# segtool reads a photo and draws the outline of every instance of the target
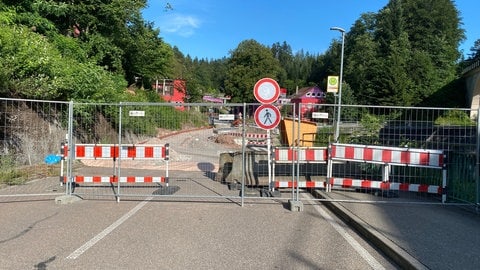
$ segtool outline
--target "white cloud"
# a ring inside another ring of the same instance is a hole
[[[196,29],[200,28],[201,22],[198,18],[190,15],[184,15],[176,14],[171,16],[167,16],[162,22],[160,27],[160,31],[166,33],[170,33],[180,35],[178,36],[188,37],[194,34]]]

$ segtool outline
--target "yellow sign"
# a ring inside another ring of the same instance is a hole
[[[338,92],[339,84],[339,77],[337,76],[328,76],[327,81],[327,92],[334,92],[334,93]]]

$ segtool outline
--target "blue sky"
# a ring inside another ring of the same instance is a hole
[[[173,46],[177,46],[184,55],[189,55],[193,58],[216,59],[230,56],[230,51],[236,49],[239,43],[248,39],[253,39],[264,45],[269,46],[277,42],[283,43],[285,41],[290,45],[294,53],[300,50],[313,54],[320,54],[325,52],[333,39],[340,38],[340,32],[329,30],[334,26],[340,27],[348,31],[362,13],[371,12],[377,12],[387,4],[389,0],[339,0],[333,1],[317,0],[161,0],[148,0],[149,7],[143,11],[143,15],[146,20],[154,23],[155,27],[160,29],[160,36],[168,43]],[[455,2],[463,23],[462,27],[466,32],[466,39],[459,48],[467,55],[475,40],[480,39],[480,24],[477,18],[480,7],[480,0],[456,0]],[[173,10],[164,11],[167,2],[172,5]]]

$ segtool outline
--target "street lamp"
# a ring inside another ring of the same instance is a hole
[[[331,27],[330,30],[333,30],[341,32],[342,37],[341,58],[340,73],[339,84],[339,91],[338,98],[339,96],[338,103],[338,111],[337,115],[336,128],[334,136],[334,140],[336,144],[338,142],[339,134],[339,130],[341,114],[341,99],[342,95],[343,69],[344,46],[345,36],[345,31],[343,28],[337,27]]]

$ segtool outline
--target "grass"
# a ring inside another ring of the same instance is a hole
[[[27,180],[27,176],[25,172],[25,171],[18,170],[17,168],[10,168],[8,169],[2,168],[0,172],[0,184],[13,185],[19,185],[25,183]]]
[[[54,165],[40,164],[29,166],[23,166],[19,167],[15,166],[13,159],[5,156],[0,158],[0,185],[20,185],[24,184],[29,180],[42,178],[54,176],[59,175],[60,164]]]

